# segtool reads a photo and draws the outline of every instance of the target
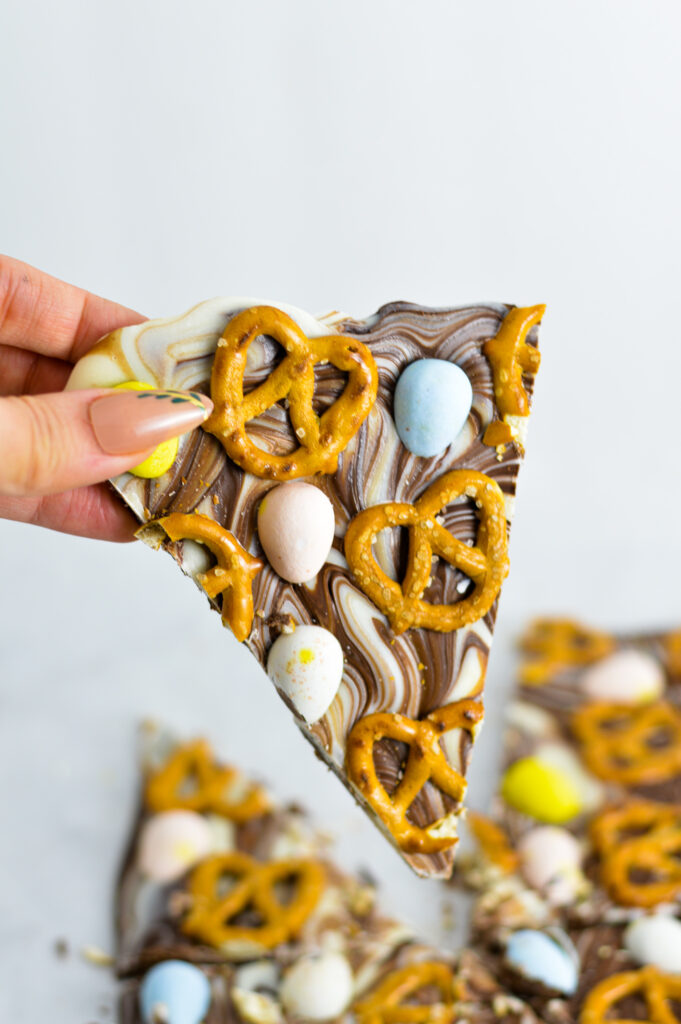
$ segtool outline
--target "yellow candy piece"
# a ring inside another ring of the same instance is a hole
[[[153,479],[162,476],[171,466],[177,457],[179,444],[179,439],[175,437],[163,442],[156,447],[150,456],[134,467],[127,471],[140,478]],[[116,389],[131,390],[159,390],[153,385],[139,381],[130,381],[115,385]]]
[[[561,824],[569,821],[582,811],[582,803],[579,792],[571,780],[564,774],[552,766],[534,757],[529,756],[516,761],[506,772],[503,778],[501,792],[506,802],[516,809],[541,822],[551,824]]]

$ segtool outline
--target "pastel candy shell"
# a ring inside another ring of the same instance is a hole
[[[160,1020],[166,1024],[200,1024],[208,1011],[211,1001],[211,989],[209,980],[198,967],[180,960],[168,960],[154,966],[146,974],[141,984],[139,996],[140,1010],[145,1024],[156,1024]]]
[[[454,363],[437,359],[419,359],[407,366],[398,379],[394,396],[394,415],[397,432],[404,446],[414,454],[423,457],[433,457],[440,454],[456,439],[466,422],[472,405],[473,395],[471,384],[465,372]]]
[[[156,882],[164,883],[173,881],[180,877],[192,866],[212,852],[214,844],[213,830],[207,820],[195,812],[183,810],[172,810],[154,815],[145,824],[142,830],[139,843],[138,867],[145,876]]]
[[[322,627],[311,625],[296,626],[292,633],[282,633],[270,648],[267,664],[268,674],[284,697],[288,699],[298,713],[309,723],[317,721],[330,706],[339,688],[343,673],[343,655],[341,647],[335,636]]]

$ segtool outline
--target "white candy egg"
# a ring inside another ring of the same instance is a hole
[[[628,926],[624,934],[624,946],[633,958],[643,965],[652,965],[667,973],[681,973],[681,922],[672,916],[660,914],[635,920]]]
[[[336,1018],[344,1012],[353,997],[353,975],[347,959],[341,954],[333,952],[327,952],[315,957],[304,957],[297,961],[285,975],[281,989],[281,1001],[286,1011],[291,1014],[309,1020],[320,1021]]]
[[[582,881],[580,845],[573,835],[565,829],[554,826],[541,826],[533,829],[524,835],[518,844],[517,851],[520,858],[522,873],[531,886],[543,894],[549,904],[555,906],[562,906],[573,902],[581,886]]]
[[[665,686],[665,674],[659,662],[649,654],[635,649],[623,649],[597,662],[585,670],[581,679],[582,690],[592,700],[632,704],[655,700],[662,694]]]
[[[270,648],[267,664],[267,672],[281,693],[287,697],[297,712],[309,723],[314,723],[323,715],[333,700],[340,684],[343,672],[343,654],[340,644],[334,635],[322,627],[311,625],[296,626],[294,632],[281,634]]]
[[[212,852],[214,843],[213,831],[208,821],[194,811],[174,810],[156,814],[147,821],[142,830],[139,843],[138,866],[141,872],[153,881],[164,883],[177,879],[189,868]]]
[[[330,501],[318,487],[302,482],[292,482],[279,485],[268,492],[261,502],[258,513],[258,528],[259,538],[268,560],[275,571],[282,578],[293,583],[302,583],[315,577],[325,562],[333,541],[335,522],[333,507]]]

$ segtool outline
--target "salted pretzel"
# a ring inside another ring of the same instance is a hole
[[[681,1001],[681,976],[666,974],[651,965],[638,970],[610,975],[597,984],[586,997],[578,1024],[644,1024],[680,1024],[681,1018],[674,1013],[671,1003]],[[648,1013],[644,1020],[616,1017],[611,1015],[611,1011],[623,1000],[639,994],[645,1001]]]
[[[668,670],[671,676],[681,676],[681,628],[667,635],[664,642]]]
[[[528,656],[520,667],[520,679],[526,685],[543,685],[564,668],[586,666],[608,655],[614,649],[615,641],[609,634],[588,628],[573,620],[565,619],[540,619],[534,621],[520,643],[521,650]]]
[[[243,823],[266,812],[269,806],[269,801],[264,790],[255,784],[251,785],[244,791],[242,777],[234,768],[219,765],[214,761],[210,747],[206,741],[198,740],[177,748],[161,768],[148,777],[145,789],[145,803],[151,812],[160,812],[179,809],[220,815],[238,823]],[[238,791],[239,796],[232,796],[232,791]]]
[[[297,934],[320,900],[325,880],[325,873],[321,864],[311,859],[289,859],[262,864],[243,852],[229,852],[204,859],[192,872],[188,881],[188,891],[193,904],[180,926],[185,933],[216,947],[235,942],[250,943],[268,949],[287,941]],[[258,923],[240,925],[232,922],[246,910],[257,915]],[[287,902],[282,902],[276,886],[292,885],[292,893]],[[224,883],[229,880],[233,884],[223,892]]]
[[[483,474],[470,470],[453,470],[435,481],[414,504],[393,502],[372,506],[358,513],[349,523],[345,538],[345,552],[353,578],[362,590],[387,617],[396,634],[416,626],[446,633],[481,619],[490,610],[508,573],[507,532],[503,493],[495,481]],[[435,605],[421,599],[431,579],[433,555],[437,555],[468,576],[474,585],[471,595],[453,604]],[[385,528],[407,526],[409,536],[408,565],[404,580],[401,585],[390,578],[376,562],[372,549],[377,534]],[[450,503],[464,496],[475,501],[479,518],[477,545],[472,547],[450,533],[437,519],[438,514]]]
[[[377,395],[378,377],[375,361],[368,347],[356,339],[339,334],[316,338],[308,338],[296,323],[281,310],[267,306],[256,306],[239,313],[229,321],[218,344],[212,368],[211,390],[215,410],[202,427],[216,436],[232,460],[244,470],[262,478],[284,481],[320,473],[333,473],[336,469],[339,456],[368,415]],[[256,445],[247,435],[246,424],[283,399],[288,399],[289,416],[299,445],[292,453],[281,455],[271,454]],[[244,395],[244,377],[249,346],[260,335],[270,336],[285,349],[286,355],[263,383]],[[344,391],[319,418],[314,410],[315,365],[329,362],[349,376]]]
[[[407,817],[407,812],[425,784],[430,781],[443,793],[459,804],[467,787],[464,777],[449,765],[440,743],[442,735],[454,729],[462,729],[473,735],[484,714],[481,703],[468,699],[452,703],[434,711],[419,722],[401,714],[385,713],[370,714],[357,722],[348,736],[346,762],[349,777],[376,814],[387,827],[400,849],[409,853],[435,853],[453,846],[458,838],[447,828],[455,811],[424,827],[413,824]],[[379,780],[374,761],[374,744],[385,738],[408,744],[410,748],[401,781],[390,795]]]
[[[621,705],[603,702],[587,703],[575,712],[572,721],[572,728],[582,747],[582,755],[589,769],[600,778],[625,785],[650,785],[666,781],[681,773],[681,712],[667,702],[658,701],[644,706]]]
[[[681,895],[681,806],[659,804],[647,801],[634,801],[621,807],[606,810],[596,817],[591,825],[591,838],[601,858],[601,875],[604,886],[620,905],[651,908],[663,903],[672,902]]]
[[[173,542],[189,539],[205,545],[216,558],[217,564],[207,572],[198,574],[196,578],[209,598],[213,600],[222,593],[222,618],[225,625],[230,627],[237,640],[241,642],[248,638],[253,620],[252,580],[265,565],[262,560],[251,555],[245,550],[233,534],[209,517],[196,513],[187,514],[173,513],[149,525],[160,526]]]
[[[507,833],[503,828],[487,816],[477,812],[469,811],[466,820],[468,827],[485,858],[492,864],[505,874],[512,874],[519,868],[519,856],[512,847]]]
[[[495,398],[501,416],[527,416],[529,412],[529,399],[523,383],[523,373],[536,374],[540,366],[541,356],[537,348],[526,341],[529,331],[540,322],[545,311],[544,305],[511,309],[506,316],[496,336],[484,343],[482,350],[492,366]]]
[[[353,1011],[359,1024],[432,1024],[446,1024],[454,1020],[455,978],[451,967],[443,962],[425,961],[406,966],[391,973],[365,998],[354,1004]],[[436,1003],[410,1003],[409,999],[425,987],[436,989],[440,998]]]

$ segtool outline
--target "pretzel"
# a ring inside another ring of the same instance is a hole
[[[647,966],[638,970],[610,975],[597,984],[586,997],[578,1024],[652,1024],[679,1024],[680,1019],[673,1010],[669,1000],[681,1001],[681,976],[665,974],[652,966]],[[647,1007],[647,1016],[644,1021],[610,1016],[610,1012],[620,1001],[637,994],[642,995]]]
[[[664,805],[646,801],[635,801],[624,806],[602,812],[591,824],[591,835],[593,842],[601,857],[601,874],[603,883],[612,896],[620,905],[651,908],[663,903],[674,902],[681,894],[681,806]]]
[[[261,787],[252,784],[244,794],[241,774],[233,768],[216,764],[208,744],[203,740],[198,740],[177,748],[163,766],[148,778],[145,790],[145,801],[150,811],[157,812],[179,809],[208,813],[215,813],[238,823],[243,823],[266,812],[269,806],[267,795]],[[232,789],[238,789],[240,795],[236,798],[229,796]]]
[[[358,340],[339,334],[309,339],[294,321],[282,311],[268,306],[255,306],[240,313],[229,321],[219,342],[212,368],[211,391],[215,411],[202,426],[217,437],[232,460],[244,470],[262,478],[284,481],[319,473],[335,473],[339,456],[366,418],[377,397],[378,377],[375,361],[368,347]],[[250,440],[246,431],[247,423],[283,399],[288,399],[290,421],[300,445],[290,454],[278,455],[267,452]],[[250,344],[260,335],[270,336],[286,350],[286,356],[263,383],[244,395],[244,377]],[[314,411],[315,365],[329,362],[349,377],[342,395],[319,417]]]
[[[287,859],[264,864],[241,852],[230,852],[206,858],[192,871],[187,884],[193,906],[180,926],[185,933],[216,947],[233,942],[250,942],[267,949],[289,940],[297,934],[316,906],[321,896],[325,879],[324,869],[317,861],[302,859]],[[235,918],[249,909],[257,913],[260,923],[247,925],[231,924]],[[284,904],[280,899],[275,886],[292,881],[294,890],[290,900]],[[221,890],[226,879],[232,879],[234,884],[224,894]]]
[[[356,1003],[352,1009],[359,1024],[432,1024],[447,1024],[454,1019],[455,978],[450,966],[442,962],[424,961],[394,971],[381,982],[368,997]],[[435,987],[441,997],[438,1003],[421,1004],[408,1002],[419,990],[426,987]]]
[[[541,356],[537,348],[526,342],[530,329],[539,324],[545,311],[545,304],[532,307],[511,309],[507,314],[496,336],[484,343],[482,350],[492,366],[495,399],[501,416],[529,416],[529,399],[523,384],[523,373],[536,374],[540,366]]]
[[[531,656],[521,666],[520,672],[521,682],[526,685],[542,685],[562,670],[571,666],[586,666],[608,655],[614,649],[615,641],[609,634],[591,629],[569,619],[540,619],[533,622],[521,642],[521,650]]]
[[[673,778],[681,772],[681,712],[662,700],[641,707],[598,702],[588,703],[576,711],[571,726],[582,746],[582,755],[589,769],[600,778],[625,785],[653,785]],[[664,746],[657,743],[658,739],[664,739]]]
[[[449,765],[440,744],[441,735],[454,729],[463,729],[472,735],[484,716],[481,703],[468,699],[453,703],[431,712],[424,720],[416,721],[402,714],[376,713],[364,717],[355,724],[348,737],[346,758],[349,777],[376,814],[387,827],[400,849],[409,853],[435,853],[453,846],[458,838],[442,828],[449,823],[453,811],[424,828],[408,821],[407,812],[429,779],[443,793],[459,804],[464,796],[466,780]],[[378,777],[374,762],[374,744],[384,738],[406,743],[410,748],[402,778],[394,791],[389,795]]]
[[[412,627],[420,627],[446,633],[478,620],[490,610],[508,573],[507,532],[503,493],[495,481],[481,473],[470,470],[454,470],[444,475],[431,485],[414,504],[393,502],[372,506],[358,513],[349,523],[345,539],[345,552],[353,578],[362,590],[387,617],[395,633],[399,634]],[[469,596],[453,604],[435,605],[421,599],[431,580],[432,560],[434,553],[465,574],[475,583]],[[408,566],[402,585],[394,581],[381,569],[373,554],[372,546],[378,533],[384,529],[397,526],[407,527],[409,535]],[[436,515],[453,501],[464,496],[474,500],[480,520],[476,546],[471,548],[437,521]]]
[[[510,844],[509,838],[505,830],[490,818],[477,812],[469,811],[466,819],[468,826],[482,853],[487,860],[505,874],[512,874],[519,868],[519,857]]]
[[[222,592],[222,616],[223,624],[230,627],[237,640],[241,642],[247,639],[252,626],[253,614],[252,580],[263,567],[263,561],[251,555],[244,549],[235,536],[209,517],[196,513],[187,514],[173,513],[149,525],[160,526],[173,542],[189,539],[205,545],[217,559],[217,565],[205,573],[198,574],[196,578],[209,598],[213,600]]]
[[[668,672],[673,676],[681,676],[681,628],[667,635],[664,641]]]

